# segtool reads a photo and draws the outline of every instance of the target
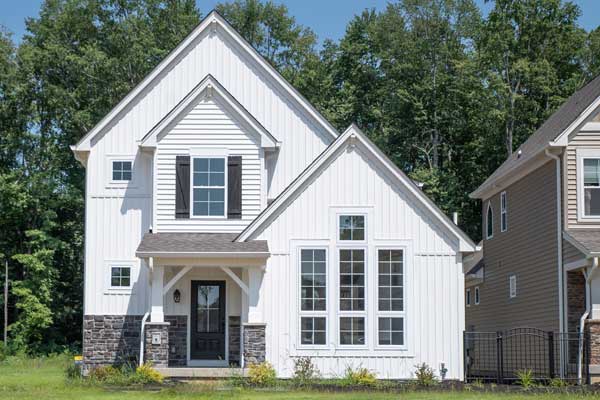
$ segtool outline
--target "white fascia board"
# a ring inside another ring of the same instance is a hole
[[[170,127],[173,123],[177,121],[186,110],[202,98],[217,98],[223,101],[229,110],[246,123],[261,139],[261,147],[266,148],[275,148],[279,146],[279,141],[268,131],[226,90],[213,76],[209,74],[197,85],[160,121],[147,133],[141,141],[140,147],[156,147],[157,140],[158,136]]]
[[[586,122],[586,121],[597,108],[600,107],[600,97],[597,97],[579,116],[576,120],[571,123],[567,128],[556,137],[554,141],[550,142],[550,146],[561,146],[563,147],[568,145],[569,138],[570,134],[574,132],[579,126]]]
[[[441,223],[445,227],[459,239],[459,251],[464,252],[474,252],[477,247],[470,238],[447,217],[393,162],[375,145],[365,135],[356,125],[353,124],[334,142],[294,181],[253,221],[241,233],[235,240],[241,242],[249,239],[251,235],[273,216],[288,199],[308,182],[315,172],[319,171],[332,155],[349,141],[351,146],[353,141],[359,141],[367,150],[367,156],[373,157],[386,167],[388,171],[400,181]]]
[[[137,85],[74,146],[78,149],[89,149],[91,139],[101,132],[136,98],[146,90],[164,71],[168,71],[170,66],[177,61],[181,54],[185,52],[195,41],[201,35],[208,29],[216,31],[219,26],[222,31],[227,33],[263,70],[269,76],[282,87],[285,92],[293,99],[310,115],[335,139],[338,135],[336,129],[280,74],[238,33],[213,9],[200,23],[177,47],[173,50]]]

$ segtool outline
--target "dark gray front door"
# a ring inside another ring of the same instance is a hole
[[[192,281],[191,312],[191,328],[190,332],[191,340],[191,348],[190,355],[192,360],[225,360],[225,281]]]

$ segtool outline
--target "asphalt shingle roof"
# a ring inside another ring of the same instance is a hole
[[[590,229],[588,228],[584,229],[577,229],[567,230],[566,234],[581,245],[577,247],[587,250],[586,254],[600,253],[600,229]]]
[[[172,253],[269,253],[267,241],[263,240],[256,240],[244,242],[235,242],[234,240],[238,235],[234,233],[146,233],[137,249],[137,253],[163,253],[167,252]]]

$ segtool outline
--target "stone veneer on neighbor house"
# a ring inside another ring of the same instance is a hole
[[[244,323],[243,326],[243,346],[244,364],[247,365],[265,362],[266,356],[266,324]]]

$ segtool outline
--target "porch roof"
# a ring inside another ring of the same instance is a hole
[[[137,257],[218,257],[220,256],[269,257],[269,251],[267,241],[263,240],[256,240],[240,242],[234,241],[237,236],[235,233],[146,233],[136,251]]]
[[[585,255],[588,257],[595,257],[600,256],[600,229],[589,228],[581,229],[571,229],[563,232],[563,237]]]

